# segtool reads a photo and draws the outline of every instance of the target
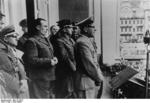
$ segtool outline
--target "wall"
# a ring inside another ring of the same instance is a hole
[[[49,18],[49,24],[50,26],[55,24],[56,26],[56,21],[60,20],[59,19],[59,11],[58,4],[58,0],[49,0],[49,16],[50,20]]]
[[[59,13],[58,4],[58,0],[35,0],[35,7],[36,19],[37,17],[46,19],[48,21],[49,27],[52,25],[56,25],[56,21],[60,20],[59,19]]]
[[[4,9],[5,13],[4,11],[6,17],[5,18],[6,25],[10,25],[8,24],[13,25],[14,25],[16,30],[19,34],[22,34],[21,27],[20,29],[19,23],[22,19],[26,18],[26,9],[25,0],[4,0]]]
[[[101,23],[100,19],[101,21],[101,17],[100,13],[101,15],[100,10],[101,12],[100,8],[101,10],[100,3],[101,0],[92,0],[94,1],[93,6],[94,11],[93,9],[94,18],[95,22],[94,23],[96,29],[95,36],[96,43],[98,48],[97,47],[98,50],[97,51],[99,55],[101,52],[101,24],[99,23]]]
[[[117,17],[116,19],[117,13],[117,0],[102,0],[102,11],[103,27],[103,57],[104,63],[111,64],[112,64],[117,56],[116,50],[117,36],[116,37],[117,31]]]

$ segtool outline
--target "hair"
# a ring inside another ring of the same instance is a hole
[[[34,27],[39,26],[37,25],[41,25],[41,21],[46,21],[46,20],[42,18],[38,18],[36,19],[35,19],[34,23]]]
[[[46,20],[42,18],[38,18],[34,20],[34,22],[33,27],[34,25],[33,29],[35,30],[32,31],[36,33],[37,31],[36,27],[39,25],[41,25],[41,21],[46,21]]]
[[[24,19],[20,21],[19,24],[21,27],[27,27],[27,19]]]
[[[53,25],[50,27],[50,31],[52,31],[52,29],[57,25]]]

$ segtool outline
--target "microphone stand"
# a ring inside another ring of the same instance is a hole
[[[149,44],[148,42],[147,48],[147,52],[146,65],[146,76],[145,80],[146,78],[146,83],[145,94],[145,98],[148,98],[149,96],[149,72],[148,74],[149,68],[149,56],[150,50],[148,48]]]
[[[146,74],[145,81],[146,79],[145,90],[145,98],[148,98],[149,96],[149,71],[150,73],[149,64],[149,58],[150,48],[149,50],[150,42],[150,34],[148,29],[145,34],[144,41],[145,44],[147,44],[147,52],[146,57],[147,55],[146,60]]]

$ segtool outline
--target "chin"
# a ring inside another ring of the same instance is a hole
[[[15,47],[19,44],[17,43],[16,43],[11,44]]]

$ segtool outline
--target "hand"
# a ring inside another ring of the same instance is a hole
[[[56,64],[58,63],[58,61],[57,57],[54,57],[53,59]]]
[[[54,66],[55,66],[56,63],[55,62],[52,58],[51,61],[51,65]]]
[[[28,89],[27,80],[21,80],[20,83],[21,84],[20,88],[20,92],[23,93],[27,91]]]
[[[54,66],[58,63],[58,61],[56,57],[55,56],[52,60],[51,58],[51,65]]]

